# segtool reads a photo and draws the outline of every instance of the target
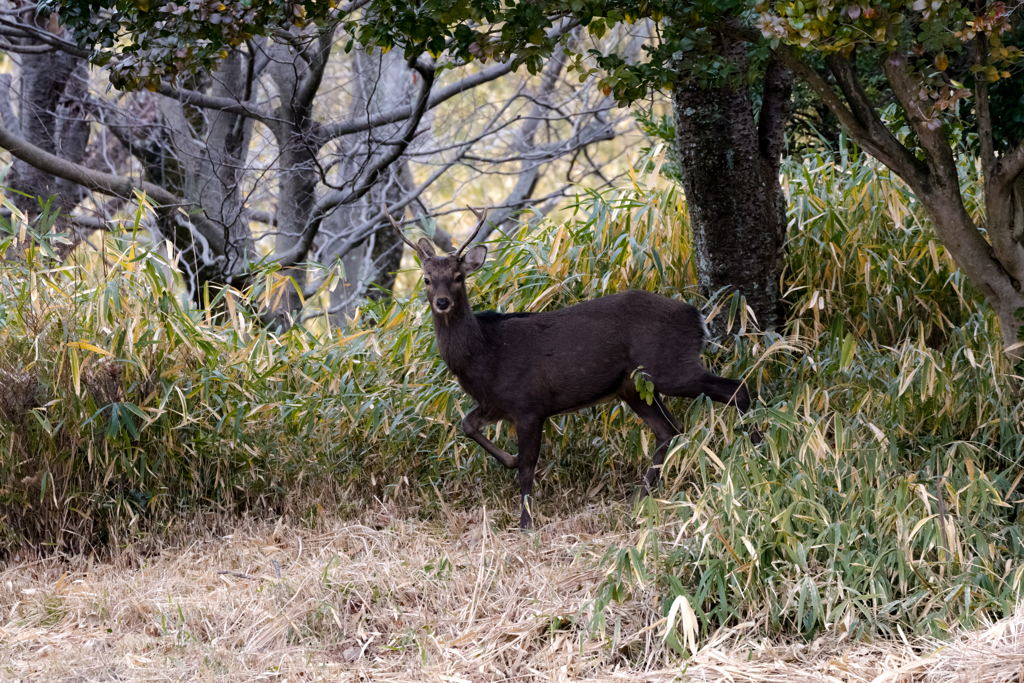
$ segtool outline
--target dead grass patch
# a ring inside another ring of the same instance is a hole
[[[226,536],[206,534],[140,559],[127,549],[108,563],[85,557],[12,562],[0,570],[0,679],[33,681],[168,680],[269,681],[601,681],[871,681],[899,683],[914,681],[1019,681],[1024,668],[1024,618],[1002,622],[982,632],[961,634],[948,643],[913,641],[854,643],[831,634],[811,643],[784,644],[757,637],[757,625],[750,624],[712,635],[686,668],[660,644],[658,597],[651,591],[613,609],[607,634],[588,633],[588,606],[604,575],[597,562],[608,547],[633,542],[634,531],[612,531],[622,507],[596,506],[548,523],[531,536],[495,528],[492,513],[447,511],[444,523],[413,521],[381,512],[356,522],[331,522],[314,529],[241,522]]]

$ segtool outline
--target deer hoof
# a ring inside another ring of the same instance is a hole
[[[641,484],[630,496],[628,500],[629,506],[633,509],[640,502],[650,496],[650,488],[645,484]]]
[[[524,512],[521,517],[520,524],[520,533],[526,534],[533,531],[533,522],[532,518],[529,514]]]

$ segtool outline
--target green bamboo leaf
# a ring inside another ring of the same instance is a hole
[[[856,351],[856,342],[852,333],[848,333],[845,338],[842,345],[840,361],[840,367],[844,369],[850,365]]]

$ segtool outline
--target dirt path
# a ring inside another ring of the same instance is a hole
[[[631,541],[630,532],[609,532],[609,510],[593,508],[568,519],[548,523],[534,536],[494,531],[485,512],[448,513],[445,525],[379,516],[361,523],[337,523],[316,531],[242,523],[230,535],[198,537],[140,561],[127,554],[107,564],[80,558],[62,561],[18,561],[0,569],[0,679],[7,681],[444,681],[627,681],[721,680],[744,681],[903,681],[918,680],[1009,681],[1014,671],[1024,675],[1024,620],[1006,622],[985,633],[968,635],[936,656],[920,660],[918,652],[934,652],[936,643],[850,643],[828,637],[808,645],[766,644],[742,630],[715,634],[686,668],[660,644],[664,623],[653,590],[610,608],[605,634],[588,632],[589,606],[604,576],[596,561],[611,547]]]

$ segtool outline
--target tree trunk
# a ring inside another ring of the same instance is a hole
[[[391,296],[401,264],[404,248],[404,244],[389,224],[378,229],[375,234],[374,244],[370,254],[375,271],[367,291],[367,298],[376,301]],[[407,184],[402,182],[403,176],[410,176],[406,163],[399,163],[388,169],[387,182],[375,192],[371,192],[368,196],[382,204],[391,204],[401,195],[405,184],[412,185],[411,179]]]
[[[977,285],[997,314],[1005,348],[1010,349],[1017,344],[1023,323],[1018,312],[1024,313],[1024,295],[1021,290],[1022,270],[1013,268],[1012,260],[1005,257],[1009,249],[999,252],[986,242],[965,208],[957,185],[946,183],[946,191],[919,192],[918,196],[931,217],[937,236],[969,279]],[[1009,218],[1005,215],[992,215],[986,222],[990,235],[1002,231],[1009,232]],[[1017,347],[1009,353],[1018,360],[1024,357],[1021,347]],[[987,204],[990,211],[996,202],[988,198]],[[1001,254],[1008,263],[1003,263],[997,254]]]
[[[127,111],[114,114],[108,128],[142,165],[149,181],[186,200],[186,206],[162,208],[158,211],[156,223],[162,236],[171,240],[180,254],[180,264],[190,298],[199,306],[205,302],[204,288],[207,284],[216,289],[246,271],[246,264],[255,260],[256,250],[241,188],[254,121],[221,111],[204,110],[163,95],[142,92],[133,94]],[[233,51],[219,66],[211,80],[195,84],[202,90],[209,88],[213,96],[244,99],[246,71],[242,55]],[[220,239],[217,244],[209,243],[195,225],[200,222],[213,228]]]
[[[256,253],[241,185],[254,121],[227,112],[198,110],[167,97],[159,96],[158,103],[170,150],[161,153],[161,163],[174,165],[179,174],[174,185],[168,188],[192,202],[195,211],[221,231],[224,237],[224,252],[204,255],[202,245],[195,245],[191,229],[180,225],[184,218],[180,212],[174,213],[175,227],[168,226],[168,221],[161,221],[164,230],[176,229],[178,246],[186,250],[185,257],[194,263],[195,302],[203,302],[202,286],[208,282],[213,286],[221,286],[244,272]],[[235,51],[221,61],[211,83],[211,95],[245,101],[246,73],[243,55]],[[191,243],[180,246],[183,239]]]
[[[956,159],[944,132],[928,125],[929,116],[922,103],[919,77],[910,72],[901,56],[890,54],[883,60],[883,68],[894,94],[899,101],[916,133],[925,156],[924,163],[913,157],[906,163],[884,161],[904,179],[924,206],[932,219],[937,235],[959,266],[980,289],[998,315],[1004,343],[1012,357],[1018,360],[1024,358],[1024,348],[1015,348],[1021,328],[1019,313],[1024,313],[1024,246],[1020,238],[1024,230],[1016,221],[1019,213],[1014,210],[1014,191],[1021,167],[1016,162],[1024,153],[1024,145],[1002,157],[997,156],[993,138],[986,79],[976,79],[974,101],[979,133],[980,158],[985,190],[985,235],[971,217],[963,199]],[[827,62],[837,76],[846,76],[851,66],[832,54]],[[984,64],[984,49],[981,54],[975,53],[978,64]],[[988,45],[980,33],[976,44]]]
[[[366,240],[348,254],[341,255],[345,266],[345,280],[331,295],[332,323],[342,326],[365,297],[374,301],[386,297],[393,288],[405,246],[386,221],[382,221],[371,239]],[[351,92],[350,115],[355,116],[392,111],[415,98],[416,88],[415,73],[398,50],[384,54],[376,50],[371,53],[360,52],[354,55],[354,80]],[[349,205],[336,208],[321,230],[331,247],[320,254],[320,260],[326,263],[335,261],[346,230],[367,220],[378,211],[382,203],[391,204],[414,185],[407,161],[400,160],[382,171],[374,187],[361,199]],[[343,186],[353,183],[378,146],[398,135],[404,123],[398,122],[374,130],[345,136],[338,141],[339,148],[345,150],[345,158],[337,166],[337,184]]]
[[[933,154],[929,158],[929,174],[922,180],[912,177],[907,182],[930,216],[937,236],[969,279],[980,289],[998,316],[1005,347],[1009,349],[1017,343],[1022,321],[1017,313],[1024,308],[1024,295],[1021,290],[1024,277],[1024,250],[1013,235],[1020,232],[1012,194],[1009,188],[999,188],[992,182],[994,174],[986,174],[986,216],[985,225],[989,240],[984,236],[967,211],[961,191],[955,160],[950,149],[932,145]],[[1019,360],[1024,355],[1018,348],[1010,353]]]
[[[303,95],[302,58],[296,50],[286,45],[274,42],[266,48],[271,56],[269,71],[282,104],[275,110],[276,119],[270,127],[277,143],[279,158],[278,197],[276,213],[277,231],[275,238],[275,253],[281,254],[293,249],[300,243],[316,204],[316,192],[320,179],[317,157],[319,146],[317,134],[318,123],[313,119],[312,104],[312,93]],[[271,306],[275,324],[283,330],[293,324],[292,314],[302,307],[301,291],[305,290],[307,282],[307,267],[297,265],[280,270],[280,274],[293,281],[283,287],[280,297],[272,299]]]
[[[22,55],[20,67],[19,127],[17,131],[27,141],[44,151],[78,163],[83,160],[89,135],[88,122],[84,120],[84,109],[82,101],[85,95],[88,75],[87,64],[82,60],[60,51]],[[77,206],[81,197],[81,188],[40,170],[16,158],[8,181],[11,187],[24,195],[12,194],[11,201],[29,216],[34,217],[40,213],[40,202],[55,197],[55,205],[65,217]],[[46,27],[46,19],[37,14],[33,23],[39,28]]]
[[[1016,346],[1022,327],[1020,317],[1024,312],[1024,212],[1020,208],[1020,177],[1024,170],[1024,144],[1018,143],[1007,153],[997,154],[985,78],[975,79],[974,105],[980,151],[980,162],[985,184],[985,235],[968,213],[961,191],[959,169],[944,127],[934,125],[936,118],[929,99],[921,97],[923,82],[921,74],[908,67],[906,56],[898,52],[882,55],[882,70],[918,141],[913,151],[902,144],[880,118],[876,105],[871,102],[857,72],[854,57],[837,52],[827,54],[825,61],[842,94],[841,100],[834,86],[785,46],[773,52],[806,81],[863,149],[888,167],[907,184],[930,215],[938,238],[971,282],[979,288],[998,315],[1006,351],[1016,360],[1024,359],[1024,347]],[[988,41],[986,33],[977,33],[972,53],[976,65],[985,68]]]
[[[681,78],[673,90],[674,118],[684,186],[693,231],[695,264],[701,294],[707,298],[726,286],[741,292],[763,330],[780,329],[786,319],[780,292],[786,226],[786,199],[778,179],[785,119],[788,114],[793,74],[779,62],[770,61],[765,78],[765,91],[759,120],[755,122],[753,104],[746,83],[746,44],[726,37],[718,43],[723,55],[739,65],[739,75],[733,83],[703,87],[692,78]],[[711,324],[717,334],[726,333],[723,315]]]

